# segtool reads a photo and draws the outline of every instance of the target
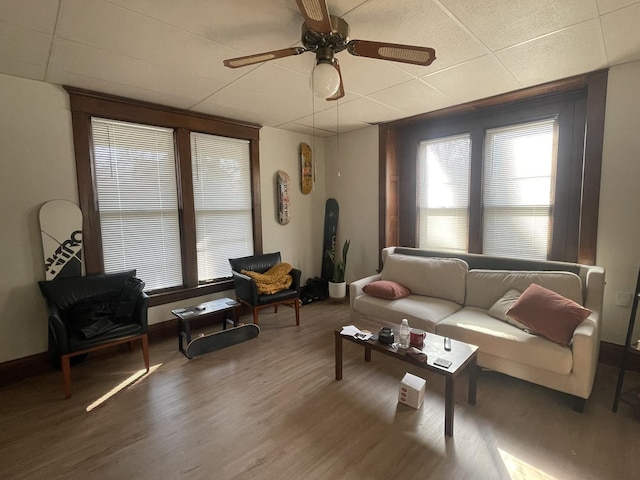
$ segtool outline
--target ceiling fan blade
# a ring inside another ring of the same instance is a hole
[[[344,97],[345,94],[343,84],[343,80],[338,60],[334,58],[334,66],[339,74],[340,82],[337,92],[332,96],[327,98],[326,100],[329,101],[334,101]]]
[[[436,58],[434,48],[380,42],[376,42],[363,40],[351,40],[347,45],[347,51],[353,55],[412,64],[424,66],[429,66]]]
[[[225,66],[232,68],[237,68],[281,58],[291,56],[298,55],[306,52],[306,49],[302,47],[294,47],[285,49],[277,50],[256,54],[224,60],[223,62]]]
[[[305,23],[309,29],[318,33],[332,33],[332,27],[327,5],[325,0],[296,0],[299,9],[305,21]]]

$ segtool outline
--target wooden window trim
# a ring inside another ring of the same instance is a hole
[[[184,286],[152,293],[149,305],[157,305],[231,289],[233,285],[232,279],[202,284],[198,284],[196,252],[194,199],[191,172],[190,131],[241,139],[249,141],[251,168],[251,178],[254,252],[263,253],[260,193],[259,143],[259,125],[235,121],[218,117],[65,86],[70,98],[79,201],[83,216],[83,243],[86,274],[104,273],[104,264],[93,160],[93,152],[91,136],[91,117],[98,117],[175,129],[176,167],[181,234],[181,250]]]
[[[572,171],[570,189],[582,189],[582,200],[579,212],[569,211],[568,218],[573,223],[579,237],[576,253],[570,245],[563,245],[563,257],[575,257],[579,263],[596,264],[597,231],[604,123],[608,71],[606,69],[468,103],[391,122],[384,123],[379,126],[380,220],[380,248],[402,244],[401,238],[415,238],[415,204],[407,203],[406,192],[412,188],[411,178],[400,178],[400,186],[397,181],[401,163],[414,152],[415,144],[407,145],[406,139],[411,137],[411,133],[436,120],[461,118],[493,108],[564,94],[586,90],[586,134],[581,138],[577,138],[574,131],[573,149],[584,140],[583,167],[582,172]],[[386,205],[406,205],[396,217],[387,211]],[[388,159],[395,160],[391,173],[388,168]],[[477,250],[480,245],[469,245],[469,251]],[[473,148],[481,148],[476,141]],[[470,224],[470,230],[479,226]]]

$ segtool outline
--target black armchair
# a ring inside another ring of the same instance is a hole
[[[289,273],[293,279],[290,287],[272,294],[260,294],[255,281],[248,276],[241,273],[242,270],[263,273],[282,261],[280,252],[243,257],[229,260],[233,274],[235,294],[238,301],[252,308],[254,324],[258,324],[258,316],[261,309],[273,306],[276,313],[278,305],[282,304],[294,307],[296,316],[296,325],[299,325],[300,289],[300,283],[301,271],[294,268]]]
[[[145,284],[135,278],[136,270],[124,272],[58,279],[38,282],[40,289],[47,302],[49,334],[49,355],[52,362],[59,362],[63,373],[65,397],[71,397],[71,358],[101,349],[124,343],[133,344],[137,339],[141,341],[145,367],[149,372],[148,331],[147,311],[148,307],[148,297],[142,290]]]

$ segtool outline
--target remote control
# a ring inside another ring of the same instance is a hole
[[[444,340],[444,347],[445,351],[450,351],[451,349],[451,341],[449,337],[445,337]]]

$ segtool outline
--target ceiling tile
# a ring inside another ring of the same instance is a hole
[[[457,103],[453,98],[425,83],[416,79],[371,95],[372,98],[385,104],[393,106],[407,115],[413,115],[439,109]]]
[[[295,122],[311,127],[320,128],[328,131],[344,133],[367,126],[372,123],[381,122],[390,119],[398,118],[402,116],[401,112],[390,108],[377,102],[372,101],[365,98],[361,98],[347,103],[339,103],[336,108],[322,111],[297,120]]]
[[[454,67],[425,76],[420,79],[458,101],[465,102],[490,97],[502,93],[518,89],[522,86],[501,63],[492,55],[487,55]]]
[[[270,2],[247,0],[183,0],[178,1],[173,0],[109,0],[110,2],[173,26],[193,33],[243,52],[243,55],[278,49],[286,48],[301,39],[300,28],[304,20],[298,12]],[[254,50],[258,44],[261,50]]]
[[[404,0],[400,3],[386,0],[372,0],[345,17],[351,26],[351,38],[431,47],[436,50],[436,60],[429,67],[424,67],[400,63],[396,63],[397,66],[417,77],[434,72],[488,53],[486,48],[462,28],[432,1],[418,0]]]
[[[607,56],[608,59],[611,64],[617,64],[640,59],[640,37],[638,34],[638,26],[640,23],[640,2],[634,5],[608,14],[601,17],[601,22]]]
[[[21,26],[0,22],[0,72],[36,79],[43,81],[53,36]]]
[[[231,81],[245,74],[251,67],[242,70],[225,68],[222,63],[223,59],[237,56],[242,52],[219,45],[204,38],[184,31],[106,2],[97,0],[89,2],[85,0],[63,0],[57,33],[60,37],[149,62],[182,69],[193,74],[217,79],[221,81]]]
[[[595,0],[546,0],[530,1],[496,0],[471,2],[467,0],[441,0],[443,5],[490,49],[494,51],[508,47],[596,17],[598,12]]]
[[[600,69],[607,65],[599,20],[591,20],[546,36],[496,52],[498,58],[523,86],[529,86]],[[554,52],[562,52],[562,57],[558,57]]]
[[[29,28],[47,34],[53,34],[58,12],[58,6],[59,2],[56,0],[2,0],[0,3],[0,20],[11,24]]]
[[[309,126],[298,123],[293,122],[289,122],[284,124],[278,125],[278,128],[318,137],[327,137],[335,135],[334,131],[325,130],[317,127],[314,128]]]
[[[357,57],[344,53],[339,57],[340,67],[345,87],[361,95],[367,95],[390,87],[394,85],[406,82],[416,77],[397,67],[397,62],[392,62],[381,60],[362,57]]]
[[[112,93],[124,94],[117,91],[117,85],[122,85],[169,95],[177,96],[174,92],[181,92],[182,108],[186,108],[206,97],[216,90],[222,88],[224,84],[211,79],[191,74],[186,74],[182,70],[169,68],[135,59],[62,39],[57,39],[54,45],[50,69],[47,80],[56,83],[62,83],[60,77],[65,78],[62,72],[66,72],[84,77],[92,77],[110,83]]]
[[[608,13],[615,10],[634,4],[639,3],[640,0],[597,0],[598,7],[600,14]]]
[[[306,78],[299,74],[294,74],[274,65],[265,64],[260,69],[262,74],[252,73],[225,87],[194,107],[198,111],[214,109],[219,106],[233,108],[246,111],[255,111],[255,105],[261,105],[259,111],[251,121],[269,126],[273,126],[288,122],[293,119],[309,115],[312,111],[311,95]]]

